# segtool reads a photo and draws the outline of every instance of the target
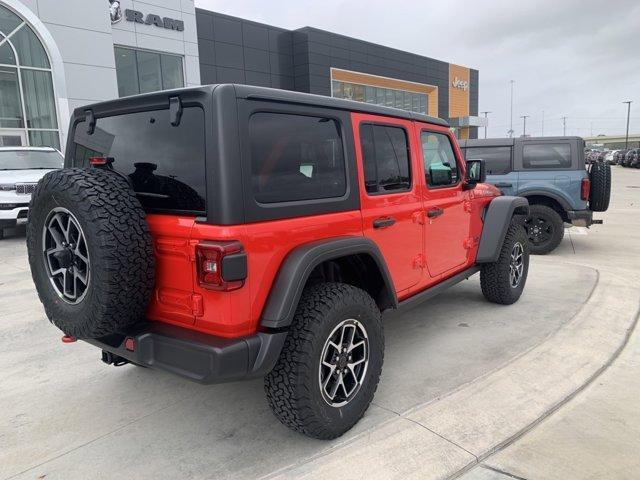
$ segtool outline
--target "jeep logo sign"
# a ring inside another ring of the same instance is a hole
[[[452,83],[453,88],[456,88],[465,91],[467,91],[469,86],[469,82],[465,80],[459,79],[458,77],[454,77],[454,79]]]
[[[132,22],[149,25],[154,25],[157,27],[178,31],[184,31],[184,22],[181,20],[174,19],[167,17],[161,17],[155,14],[148,14],[145,16],[142,12],[134,10],[126,9],[125,12],[125,17],[127,21]]]

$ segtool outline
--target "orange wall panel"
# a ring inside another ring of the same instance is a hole
[[[449,118],[469,116],[470,90],[470,69],[468,68],[452,64],[449,64]],[[466,88],[455,87],[454,83],[460,84],[460,82],[466,82]]]

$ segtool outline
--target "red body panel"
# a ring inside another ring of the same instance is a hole
[[[234,226],[214,226],[195,222],[193,217],[147,214],[154,242],[157,269],[155,293],[147,312],[148,319],[180,325],[221,337],[238,337],[256,333],[261,314],[278,271],[287,254],[300,245],[321,239],[350,235],[363,235],[373,240],[381,250],[390,272],[399,299],[404,299],[474,264],[482,228],[481,211],[490,200],[501,193],[493,187],[483,184],[464,192],[461,181],[456,186],[442,189],[429,189],[425,180],[420,134],[423,129],[446,134],[450,137],[463,177],[465,168],[457,143],[448,128],[399,119],[353,113],[352,117],[360,190],[361,210],[270,221]],[[376,122],[401,126],[406,128],[411,152],[412,188],[408,192],[370,196],[365,191],[359,128],[360,122]],[[248,275],[243,288],[227,292],[202,289],[197,280],[194,246],[203,241],[241,241],[247,254]],[[393,217],[397,222],[389,228],[373,229],[373,221],[382,217]],[[426,212],[436,206],[445,210],[443,215],[429,222]]]
[[[422,208],[420,175],[416,173],[420,168],[413,132],[413,123],[407,120],[382,118],[374,115],[360,114],[352,114],[352,121],[358,171],[361,207],[363,222],[364,235],[375,242],[384,256],[398,294],[421,282],[422,274],[422,265],[419,258],[422,253],[423,222],[421,216]],[[413,179],[411,190],[406,192],[372,195],[368,194],[365,188],[363,159],[360,138],[360,124],[377,122],[405,128],[411,152],[411,168]],[[388,218],[393,218],[396,222],[393,226],[381,229],[373,228],[373,222],[377,219]]]

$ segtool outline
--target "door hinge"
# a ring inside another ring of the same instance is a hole
[[[426,267],[426,264],[424,256],[422,254],[418,254],[413,260],[413,268],[416,269],[422,269]]]
[[[197,317],[200,317],[204,315],[204,306],[203,299],[202,295],[198,294],[193,294],[192,297],[192,307],[193,315]]]
[[[421,210],[422,211],[419,211],[413,212],[412,217],[412,221],[420,225],[424,225],[425,221],[425,212]]]
[[[463,242],[463,247],[466,249],[470,249],[479,243],[479,237],[467,237]]]

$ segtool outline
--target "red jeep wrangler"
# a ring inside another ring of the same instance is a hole
[[[206,384],[264,376],[269,405],[283,424],[313,437],[327,439],[342,435],[362,417],[374,395],[382,369],[384,343],[381,312],[413,305],[480,271],[483,295],[494,303],[511,304],[521,296],[527,277],[529,254],[521,218],[529,209],[525,198],[501,196],[496,188],[485,184],[483,161],[463,162],[457,143],[445,121],[400,110],[307,94],[240,85],[217,85],[142,95],[92,105],[74,112],[69,132],[64,169],[46,174],[33,193],[27,239],[32,275],[48,318],[65,333],[63,340],[83,339],[101,349],[104,362],[116,365],[131,363],[166,371]]]

